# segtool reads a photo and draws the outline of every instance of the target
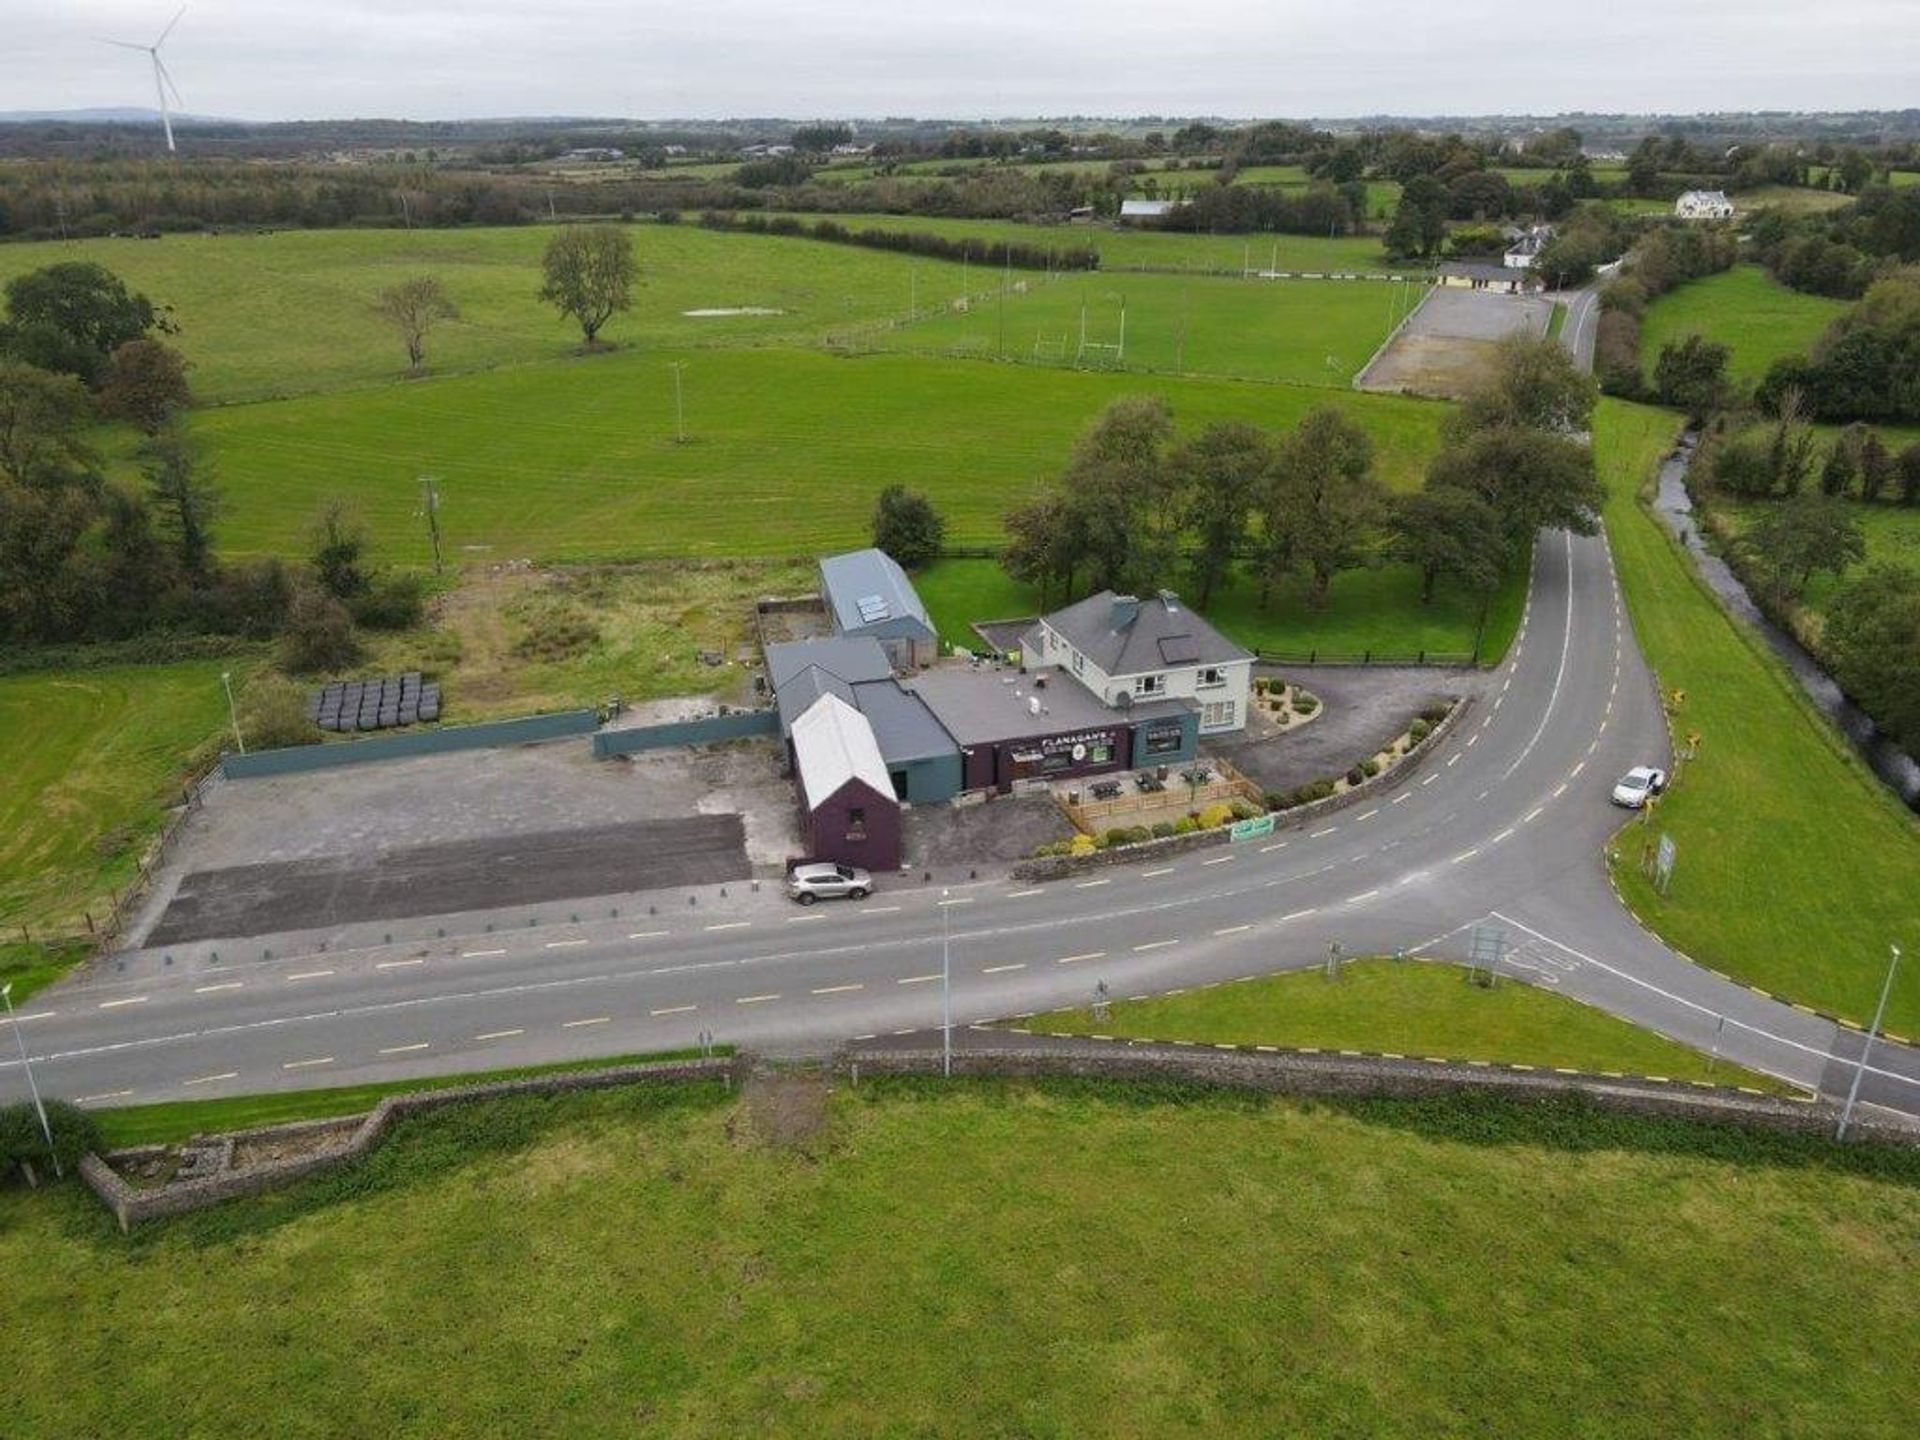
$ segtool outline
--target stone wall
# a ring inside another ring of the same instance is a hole
[[[543,1094],[644,1083],[722,1081],[730,1085],[742,1071],[742,1061],[737,1057],[647,1063],[414,1092],[386,1097],[366,1116],[303,1122],[236,1132],[221,1138],[235,1146],[262,1140],[303,1138],[341,1131],[341,1143],[279,1161],[182,1182],[145,1188],[128,1183],[113,1165],[152,1158],[159,1146],[83,1157],[80,1176],[115,1215],[123,1231],[144,1220],[196,1210],[231,1198],[264,1192],[362,1158],[376,1146],[395,1120],[448,1105],[526,1094]]]
[[[1831,1136],[1837,1116],[1825,1103],[1774,1098],[1711,1085],[1375,1056],[1342,1056],[1281,1051],[1253,1052],[1237,1047],[1094,1043],[1080,1047],[1016,1045],[955,1049],[951,1060],[954,1075],[1023,1078],[1071,1077],[1130,1082],[1183,1082],[1301,1096],[1411,1098],[1478,1091],[1532,1101],[1579,1095],[1611,1111],[1741,1125],[1786,1133]],[[940,1074],[942,1053],[932,1050],[842,1052],[835,1068],[851,1076]],[[1855,1119],[1849,1139],[1920,1146],[1920,1130]]]

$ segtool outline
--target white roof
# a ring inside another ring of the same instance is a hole
[[[1679,203],[1693,202],[1700,203],[1727,204],[1729,199],[1724,192],[1719,190],[1689,190],[1682,193],[1679,198]]]
[[[832,693],[825,693],[803,713],[790,729],[797,772],[809,809],[815,808],[854,779],[860,780],[885,797],[893,794],[891,780],[869,721],[861,712]]]
[[[1123,199],[1120,212],[1122,216],[1156,217],[1168,214],[1176,207],[1172,200],[1148,199]]]

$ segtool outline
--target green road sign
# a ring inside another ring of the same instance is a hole
[[[1273,833],[1275,826],[1275,816],[1269,813],[1255,818],[1235,822],[1230,828],[1230,840],[1236,842],[1264,837]]]

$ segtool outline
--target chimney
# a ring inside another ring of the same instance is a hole
[[[1135,596],[1113,596],[1110,611],[1110,628],[1117,630],[1126,628],[1132,624],[1138,614],[1141,602]]]
[[[1178,613],[1179,598],[1175,592],[1167,589],[1160,589],[1157,594],[1159,599],[1169,614]]]

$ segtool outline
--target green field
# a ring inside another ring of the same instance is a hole
[[[1857,503],[1852,508],[1866,542],[1867,556],[1864,565],[1853,567],[1841,578],[1824,571],[1814,574],[1801,601],[1815,612],[1823,612],[1835,593],[1849,580],[1858,578],[1867,565],[1878,563],[1901,564],[1920,572],[1920,508]],[[1726,517],[1736,533],[1742,533],[1768,506],[1768,502],[1739,502],[1716,499],[1713,506],[1715,513]]]
[[[980,271],[981,286],[963,308],[951,303],[918,322],[873,338],[875,346],[960,357],[1268,380],[1345,388],[1421,294],[1420,287],[1344,281],[1274,281],[1127,273],[1038,275]]]
[[[1920,1241],[1920,1174],[1910,1152],[1867,1152],[1564,1108],[1439,1101],[1331,1104],[1093,1084],[874,1083],[816,1098],[800,1091],[784,1130],[773,1107],[719,1092],[603,1091],[495,1102],[412,1118],[360,1168],[123,1236],[79,1186],[0,1193],[0,1344],[9,1358],[8,1436],[718,1436],[1538,1435],[1615,1440],[1676,1436],[1900,1435],[1912,1421],[1911,1358],[1920,1344],[1910,1260]]]
[[[1429,607],[1418,604],[1418,576],[1404,564],[1388,563],[1342,572],[1333,581],[1327,606],[1317,610],[1308,603],[1304,579],[1278,585],[1263,608],[1254,582],[1237,576],[1214,594],[1205,614],[1230,638],[1251,649],[1298,655],[1357,657],[1365,653],[1410,657],[1419,652],[1464,656],[1472,651],[1479,614],[1478,599],[1444,584]],[[1043,608],[1040,595],[1010,579],[995,560],[949,559],[936,562],[914,578],[944,641],[972,648],[981,643],[970,627],[974,622],[1037,615]],[[1495,663],[1513,640],[1525,595],[1525,574],[1520,572],[1503,585],[1490,608],[1481,654],[1484,663]]]
[[[828,218],[851,229],[872,228],[1006,241],[1067,252],[1094,249],[1106,269],[1144,268],[1238,272],[1268,268],[1299,272],[1402,270],[1388,263],[1377,236],[1205,235],[1101,225],[1031,224],[1007,220],[947,219],[921,216],[836,214],[830,217],[802,216],[806,220]]]
[[[1642,327],[1642,364],[1649,377],[1663,345],[1696,333],[1730,348],[1728,371],[1735,380],[1749,384],[1758,381],[1777,358],[1808,351],[1830,322],[1849,308],[1848,302],[1804,294],[1777,283],[1758,265],[1740,265],[1728,271],[1683,284],[1649,305]]]
[[[1047,1013],[1022,1022],[1021,1028],[1039,1032],[1250,1046],[1265,1045],[1333,1051],[1347,1049],[1415,1057],[1522,1064],[1783,1089],[1779,1085],[1554,992],[1507,979],[1489,988],[1467,983],[1467,971],[1451,964],[1368,958],[1344,964],[1338,981],[1329,981],[1318,969],[1213,985],[1145,1000],[1111,1002],[1108,1017],[1096,1020],[1087,1009]]]
[[[0,789],[0,931],[15,941],[22,923],[34,932],[78,929],[89,906],[104,920],[103,899],[133,878],[141,851],[159,828],[163,804],[178,803],[190,756],[202,749],[226,717],[218,661],[197,661],[170,665],[118,667],[0,675],[0,751],[6,755],[7,781]]]
[[[1686,692],[1673,720],[1677,733],[1700,732],[1702,748],[1659,807],[1656,824],[1676,839],[1678,858],[1670,897],[1658,896],[1626,855],[1613,871],[1635,912],[1692,959],[1806,1004],[1864,1022],[1874,1005],[1891,942],[1920,954],[1920,825],[1868,774],[1835,733],[1814,714],[1762,640],[1739,627],[1716,603],[1639,497],[1679,424],[1670,413],[1603,399],[1595,421],[1596,454],[1608,493],[1605,522],[1638,639],[1666,689]],[[1890,1001],[1886,1022],[1896,1033],[1920,1034],[1920,966],[1907,966]]]
[[[0,245],[0,281],[55,261],[81,259],[102,263],[171,312],[181,329],[176,342],[195,364],[190,380],[204,401],[248,400],[394,380],[405,370],[404,351],[370,307],[380,288],[419,273],[438,276],[461,309],[461,319],[437,327],[428,338],[429,370],[444,373],[564,357],[578,345],[578,331],[536,298],[549,226],[466,230],[334,230]],[[803,239],[714,232],[694,226],[641,225],[629,228],[642,274],[633,309],[607,325],[605,339],[645,350],[780,339],[805,343],[826,331],[908,315],[916,285],[923,304],[961,293],[961,266]],[[778,314],[689,317],[688,309],[762,308]]]
[[[1093,373],[894,355],[843,358],[818,350],[739,348],[671,355],[632,352],[366,391],[342,392],[201,413],[194,424],[216,455],[228,503],[218,536],[226,554],[298,553],[311,520],[329,497],[346,499],[366,518],[378,556],[414,565],[426,555],[417,508],[419,474],[439,476],[447,553],[462,560],[813,554],[866,541],[874,495],[890,481],[925,490],[945,514],[951,543],[996,541],[1003,512],[1063,466],[1073,439],[1112,398],[1146,392],[1166,395],[1183,427],[1229,417],[1276,427],[1293,424],[1313,405],[1335,404],[1360,419],[1374,436],[1384,477],[1398,489],[1413,486],[1436,445],[1442,407],[1428,402],[1290,386]],[[683,359],[688,443],[675,443],[671,359]]]

